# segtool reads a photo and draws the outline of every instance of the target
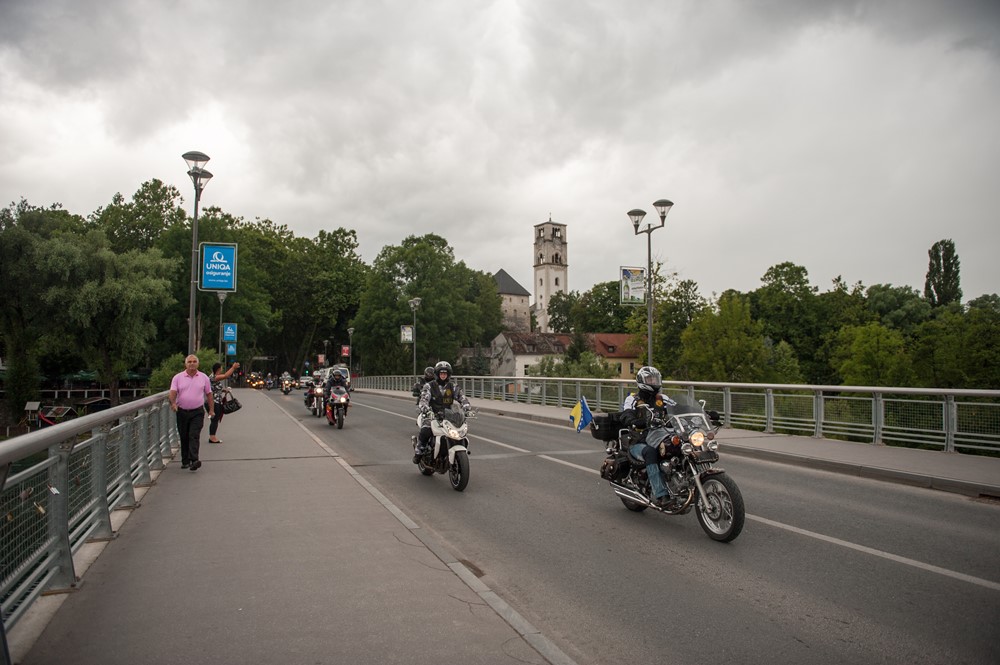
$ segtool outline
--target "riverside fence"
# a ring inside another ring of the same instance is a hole
[[[718,411],[726,426],[760,431],[933,449],[949,452],[1000,454],[1000,390],[960,390],[857,386],[834,386],[787,384],[754,384],[665,381],[663,391],[669,395],[686,395],[689,399],[705,399],[706,408]],[[525,403],[571,409],[583,396],[593,412],[619,410],[626,395],[635,389],[635,382],[626,380],[535,377],[458,376],[453,378],[470,398]],[[415,380],[414,376],[366,376],[353,379],[355,388],[409,392]]]

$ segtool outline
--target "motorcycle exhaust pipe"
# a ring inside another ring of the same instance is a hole
[[[616,495],[636,502],[648,506],[652,506],[652,504],[648,498],[642,494],[636,491],[614,483],[611,483],[612,488]]]

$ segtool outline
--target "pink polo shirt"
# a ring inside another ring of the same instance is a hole
[[[179,408],[188,410],[203,407],[205,403],[205,395],[211,395],[211,382],[207,375],[199,371],[192,377],[185,371],[174,376],[171,383],[170,390],[176,392],[176,402]]]

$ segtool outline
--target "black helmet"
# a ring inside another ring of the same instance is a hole
[[[437,378],[439,383],[445,383],[450,377],[452,373],[452,367],[449,362],[443,361],[439,361],[434,367],[434,373]],[[445,372],[447,375],[443,381],[439,376],[441,372]]]
[[[434,379],[435,377],[434,367],[429,366],[425,368],[423,373],[423,377],[425,381],[429,381]]]
[[[637,372],[636,379],[637,385],[640,391],[645,391],[655,393],[659,392],[662,386],[662,378],[660,373],[656,368],[649,366],[644,366]]]

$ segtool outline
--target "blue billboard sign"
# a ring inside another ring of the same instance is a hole
[[[223,341],[229,342],[233,342],[237,341],[237,323],[223,323]]]
[[[226,356],[236,356],[236,343],[226,343]]]
[[[237,244],[210,243],[204,242],[200,244],[201,265],[199,289],[207,291],[236,291],[237,259]]]

